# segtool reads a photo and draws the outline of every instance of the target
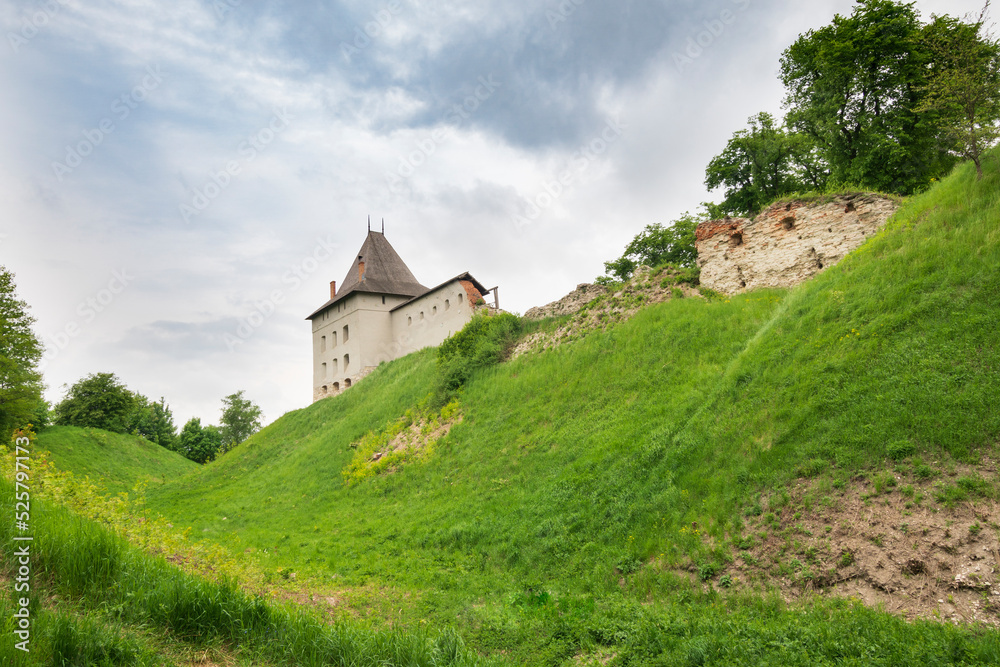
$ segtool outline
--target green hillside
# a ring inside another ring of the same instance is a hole
[[[137,482],[144,481],[154,484],[175,480],[201,467],[178,454],[140,437],[109,432],[93,428],[81,428],[69,426],[56,426],[42,430],[38,435],[36,448],[50,452],[52,461],[59,470],[69,471],[78,476],[87,476],[93,481],[100,484],[111,494],[132,489]]]
[[[420,406],[436,376],[434,352],[426,351],[381,367],[351,391],[286,415],[229,454],[184,481],[150,489],[150,508],[236,550],[252,550],[274,574],[295,571],[305,593],[343,598],[352,612],[406,627],[453,626],[479,651],[523,664],[578,664],[589,659],[624,664],[994,664],[1000,661],[997,633],[905,620],[842,600],[818,598],[795,608],[725,574],[740,547],[756,539],[747,527],[772,497],[804,478],[819,479],[835,494],[892,468],[901,477],[933,478],[954,465],[974,466],[1000,442],[1000,180],[995,153],[979,183],[970,164],[907,203],[880,234],[835,267],[791,291],[760,291],[728,299],[677,299],[645,309],[628,321],[541,354],[527,355],[475,375],[460,395],[461,421],[421,456],[348,486],[341,472],[357,454],[352,444]],[[956,491],[995,501],[996,480],[971,476]],[[922,501],[936,513],[948,494]]]

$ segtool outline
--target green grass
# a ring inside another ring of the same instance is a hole
[[[474,372],[459,394],[463,420],[426,456],[346,487],[341,473],[355,454],[352,444],[424,405],[439,378],[433,350],[385,365],[348,392],[286,415],[231,452],[182,480],[149,487],[149,507],[236,552],[251,551],[276,580],[295,571],[306,590],[340,595],[376,626],[456,628],[472,649],[518,664],[572,664],[575,657],[614,655],[612,664],[819,665],[997,664],[1000,660],[997,632],[913,622],[841,601],[818,601],[792,610],[761,594],[720,595],[711,584],[744,539],[742,517],[761,512],[759,497],[769,495],[773,512],[794,477],[876,475],[906,459],[922,477],[922,457],[937,462],[972,462],[1000,440],[1000,173],[993,159],[980,183],[969,165],[905,204],[886,229],[844,261],[791,291],[760,291],[732,298],[674,300],[645,309],[630,320],[554,349]],[[995,496],[995,481],[970,477],[940,488],[940,503]],[[704,589],[678,571],[708,580]]]
[[[42,430],[38,435],[36,447],[49,452],[53,463],[61,470],[68,470],[80,477],[89,476],[91,481],[102,484],[107,491],[112,494],[132,489],[136,483],[143,481],[152,484],[159,484],[177,479],[197,469],[199,465],[174,452],[168,450],[141,437],[108,432],[98,429],[67,426],[56,426]]]
[[[165,664],[149,646],[149,631],[161,632],[172,644],[200,648],[221,645],[249,664],[271,663],[320,667],[329,664],[364,665],[462,666],[482,663],[463,648],[461,640],[451,631],[434,634],[424,631],[372,630],[356,622],[340,622],[330,625],[299,609],[279,605],[241,591],[234,582],[212,582],[184,573],[163,559],[142,552],[99,525],[76,516],[64,508],[33,499],[30,543],[14,543],[13,536],[20,535],[9,512],[0,517],[0,544],[29,545],[30,557],[27,564],[17,560],[7,548],[0,555],[0,565],[6,595],[0,604],[5,634],[0,654],[5,664],[98,665],[152,665]],[[33,638],[28,647],[43,663],[27,661],[12,645],[14,598],[29,595]],[[31,591],[14,593],[8,585],[22,565],[30,570]],[[14,487],[8,480],[0,480],[0,506],[14,507]],[[85,616],[68,613],[65,607],[52,609],[56,601],[67,601]]]

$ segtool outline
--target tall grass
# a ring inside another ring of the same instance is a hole
[[[166,631],[173,640],[198,645],[220,641],[242,655],[296,665],[471,665],[480,662],[466,652],[453,634],[446,632],[435,637],[425,632],[373,631],[345,621],[330,627],[299,609],[281,606],[242,592],[235,582],[213,583],[184,573],[161,558],[155,558],[128,545],[110,532],[61,508],[34,501],[33,506],[31,556],[33,582],[44,591],[77,600],[90,610],[104,610],[126,626],[155,627]],[[43,614],[41,632],[54,665],[73,664],[145,665],[149,659],[140,648],[103,631],[99,624]],[[12,544],[13,520],[5,514],[0,519],[0,543]],[[0,481],[0,506],[13,507],[13,486],[5,480]],[[3,556],[5,569],[12,572],[13,562],[5,549]]]

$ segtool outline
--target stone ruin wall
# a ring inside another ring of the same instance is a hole
[[[781,202],[772,206],[753,219],[731,218],[700,223],[697,229],[697,251],[701,285],[724,294],[734,294],[762,287],[791,287],[808,279],[820,271],[833,265],[876,233],[900,205],[895,200],[875,194],[839,195],[829,200]]]

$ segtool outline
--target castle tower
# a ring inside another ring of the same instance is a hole
[[[337,394],[352,386],[381,363],[429,346],[436,346],[470,320],[477,305],[481,305],[487,290],[467,272],[430,289],[418,282],[408,267],[382,233],[369,231],[338,291],[336,282],[330,282],[330,300],[306,318],[312,323],[313,373],[313,400]]]

